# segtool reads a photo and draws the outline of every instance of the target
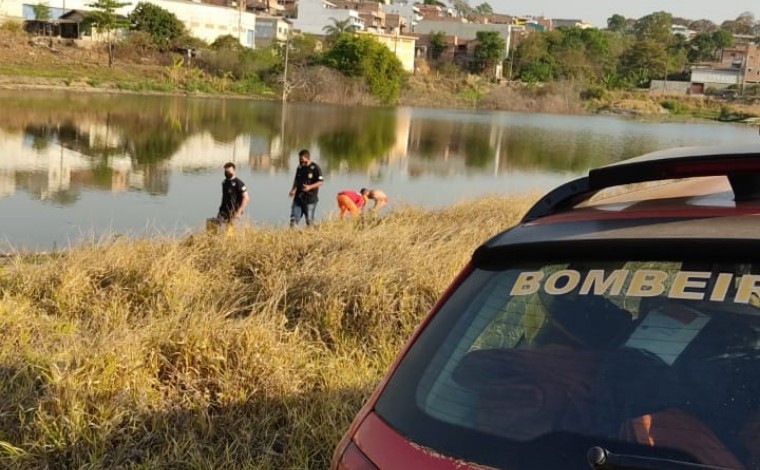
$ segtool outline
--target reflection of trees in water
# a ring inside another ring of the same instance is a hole
[[[489,142],[489,136],[484,132],[480,131],[471,134],[466,138],[464,146],[465,154],[465,161],[467,166],[479,168],[487,166],[494,158],[494,151]]]
[[[49,201],[56,205],[65,206],[72,205],[79,200],[80,194],[79,190],[68,189],[64,190],[56,191],[50,194],[47,199]]]
[[[318,136],[317,140],[322,153],[322,158],[331,164],[337,165],[342,162],[346,162],[353,168],[364,168],[377,159],[386,156],[396,141],[396,122],[395,113],[388,113],[382,112],[374,114],[364,114],[360,117],[344,127],[322,133]]]
[[[574,132],[569,130],[550,133],[544,128],[507,126],[497,123],[471,122],[458,122],[454,119],[437,120],[433,119],[418,119],[411,123],[409,151],[421,158],[435,160],[458,156],[463,158],[466,166],[478,168],[484,167],[493,162],[498,148],[500,168],[525,169],[538,169],[556,171],[582,171],[590,167],[610,163],[610,155],[599,150],[610,146],[609,137],[588,132]],[[652,150],[653,143],[634,138],[624,141],[622,154],[633,156]]]
[[[144,133],[135,136],[127,141],[127,152],[138,166],[153,167],[157,166],[160,162],[170,159],[178,150],[182,144],[184,138],[176,132],[168,131],[161,133],[151,133],[147,135]]]
[[[466,166],[483,167],[494,159],[494,149],[490,135],[493,126],[481,123],[464,123],[453,120],[438,120],[422,119],[412,123],[410,142],[410,149],[423,158],[435,160],[450,155],[458,155],[464,158]]]

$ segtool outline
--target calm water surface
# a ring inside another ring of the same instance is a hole
[[[588,117],[410,108],[386,109],[348,107],[256,101],[29,91],[0,91],[0,251],[61,248],[106,234],[123,233],[132,235],[181,234],[202,229],[205,218],[215,216],[221,197],[222,164],[230,160],[238,165],[238,176],[247,183],[252,199],[246,214],[247,222],[263,225],[285,225],[290,211],[289,191],[300,148],[308,148],[326,176],[316,214],[320,219],[336,216],[335,193],[346,188],[379,187],[391,196],[391,205],[409,204],[436,208],[487,194],[508,194],[547,190],[597,166],[666,147],[757,142],[757,129],[748,126],[713,123],[649,123],[611,117]]]

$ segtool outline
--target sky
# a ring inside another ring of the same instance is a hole
[[[519,16],[526,15],[566,19],[582,19],[600,28],[606,27],[607,19],[617,13],[629,18],[637,19],[658,11],[666,11],[674,16],[689,19],[708,19],[717,24],[734,19],[746,11],[753,13],[757,21],[760,21],[760,0],[725,0],[721,1],[709,0],[626,0],[622,1],[596,0],[469,0],[470,6],[476,6],[485,2],[489,3],[496,13]]]

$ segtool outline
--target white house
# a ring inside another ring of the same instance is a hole
[[[383,11],[387,14],[397,14],[405,19],[405,23],[408,29],[404,32],[408,33],[411,32],[415,32],[415,27],[423,18],[417,5],[409,2],[403,3],[381,4]]]
[[[265,15],[257,15],[255,30],[255,39],[257,47],[266,47],[277,42],[284,42],[287,40],[291,27],[290,21],[280,17]]]
[[[149,2],[174,14],[186,27],[192,35],[210,43],[220,36],[231,35],[237,38],[243,46],[255,47],[256,14],[251,13],[232,8],[218,6],[187,0],[150,0]],[[32,0],[0,0],[0,19],[30,20],[34,18],[32,6],[38,3]],[[49,0],[44,2],[51,8],[52,19],[57,18],[64,13],[71,10],[93,10],[89,5],[94,0]],[[115,13],[126,16],[136,7],[140,0],[114,11]]]
[[[218,6],[186,0],[151,0],[149,2],[174,14],[179,20],[183,22],[192,35],[210,43],[221,36],[230,35],[235,36],[242,45],[253,48],[256,46],[255,41],[256,15],[239,9]]]
[[[349,20],[349,25],[360,31],[365,30],[365,26],[364,21],[360,18],[358,10],[348,9],[339,9],[333,4],[326,0],[299,0],[297,18],[292,19],[293,29],[299,30],[304,33],[319,35],[325,35],[324,27],[333,25],[337,21],[342,21]]]

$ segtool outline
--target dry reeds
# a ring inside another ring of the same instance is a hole
[[[119,239],[74,248],[55,257],[13,258],[0,267],[0,467],[17,469],[48,468],[225,468],[285,469],[326,468],[335,444],[416,325],[480,242],[516,222],[534,198],[492,197],[439,211],[404,208],[380,217],[349,223],[330,219],[311,229],[241,228],[229,238],[200,233],[181,239]]]

